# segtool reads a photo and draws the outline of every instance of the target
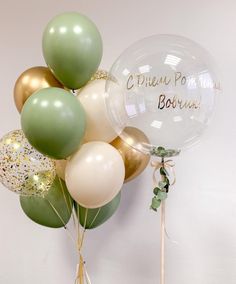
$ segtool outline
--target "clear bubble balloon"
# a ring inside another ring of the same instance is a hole
[[[120,55],[111,68],[106,85],[106,102],[107,110],[110,121],[118,135],[125,141],[129,141],[129,133],[125,132],[125,127],[135,127],[143,131],[151,143],[149,144],[144,141],[138,141],[133,147],[145,153],[154,154],[157,147],[163,147],[167,149],[172,149],[177,150],[170,152],[170,156],[176,154],[180,150],[187,148],[197,142],[207,127],[213,113],[217,95],[220,90],[220,84],[216,74],[215,67],[212,58],[206,50],[193,41],[183,37],[171,35],[156,35],[141,40],[131,46]]]
[[[25,137],[22,130],[15,130],[5,135],[0,141],[0,181],[5,187],[14,192],[22,195],[31,196],[35,195],[42,196],[48,192],[51,187],[56,175],[55,166],[54,161],[36,151],[29,143]]]

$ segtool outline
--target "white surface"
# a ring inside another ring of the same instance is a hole
[[[28,67],[44,64],[41,51],[41,33],[49,19],[59,12],[77,10],[86,14],[94,20],[102,33],[104,44],[104,54],[102,67],[108,68],[123,49],[136,40],[145,36],[157,33],[171,33],[178,34],[191,38],[207,48],[217,60],[221,69],[224,93],[220,98],[215,118],[207,134],[198,146],[182,154],[176,161],[177,183],[169,196],[167,210],[167,226],[171,238],[177,241],[178,245],[168,242],[167,247],[167,284],[236,284],[236,222],[235,218],[236,206],[236,189],[235,166],[236,150],[235,109],[236,105],[235,86],[236,41],[235,22],[236,1],[205,1],[201,0],[163,1],[152,0],[146,1],[104,0],[82,1],[62,0],[38,1],[26,0],[16,1],[1,1],[0,10],[0,83],[1,92],[0,99],[0,135],[19,127],[19,116],[14,106],[12,94],[14,83],[18,75]],[[152,213],[148,208],[152,195],[151,170],[147,169],[144,174],[124,187],[121,205],[115,217],[99,229],[89,232],[84,249],[93,284],[118,284],[122,283],[143,284],[152,284],[159,283],[159,214]],[[72,245],[63,230],[46,229],[35,224],[26,218],[20,209],[17,196],[1,187],[0,196],[0,283],[9,284],[19,283],[24,284],[58,284],[73,283],[76,261]]]

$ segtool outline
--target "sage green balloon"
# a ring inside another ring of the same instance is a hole
[[[43,52],[45,61],[57,79],[65,86],[70,89],[78,89],[87,83],[96,71],[100,63],[102,56],[102,41],[101,36],[97,28],[93,22],[85,16],[76,12],[72,12],[66,13],[57,16],[50,21],[45,30],[43,36]]]
[[[84,136],[86,120],[84,110],[82,106],[73,94],[60,88],[45,88],[47,89],[42,89],[32,95],[25,103],[21,115],[21,123],[23,131],[30,144],[40,152],[55,159],[63,159],[69,156],[79,149],[79,147]]]
[[[70,196],[67,189],[64,181],[56,177],[52,186],[46,196],[44,197],[33,196],[29,197],[24,196],[20,196],[20,203],[23,210],[26,215],[33,221],[39,224],[47,227],[56,228],[64,227],[70,219],[72,212],[73,205],[73,201]]]
[[[87,209],[77,204],[76,205],[77,214],[79,219],[80,224],[87,229],[92,229],[97,227],[101,225],[107,221],[116,211],[120,203],[121,197],[121,192],[118,193],[118,194],[112,201],[100,208],[92,209]]]

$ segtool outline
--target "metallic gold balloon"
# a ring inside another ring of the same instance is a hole
[[[17,80],[14,89],[14,96],[15,104],[19,112],[21,112],[23,106],[26,100],[35,92],[41,89],[51,87],[56,87],[63,88],[62,84],[58,81],[47,67],[34,67],[32,68],[27,70],[23,73],[20,76]]]
[[[24,195],[31,196],[35,195],[42,196],[48,192],[51,187],[56,175],[55,164],[52,160],[36,151],[29,143],[25,137],[22,130],[15,130],[5,135],[0,141],[0,182],[11,191]]]
[[[138,151],[131,147],[134,145],[140,144],[140,141],[147,143],[149,143],[148,139],[143,132],[136,128],[132,127],[128,127],[124,130],[128,135],[126,139],[127,140],[123,140],[119,137],[118,137],[110,143],[113,146],[119,151],[124,161],[126,174],[125,175],[125,182],[127,182],[135,178],[142,173],[148,164],[150,160],[150,156]]]

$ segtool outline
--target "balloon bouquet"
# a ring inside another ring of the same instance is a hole
[[[43,36],[43,54],[48,67],[33,67],[22,73],[16,82],[14,90],[14,97],[16,106],[21,115],[22,130],[15,130],[5,135],[0,141],[0,181],[5,187],[14,192],[20,194],[20,203],[23,210],[28,217],[35,222],[44,226],[54,228],[64,227],[76,245],[79,255],[79,264],[75,283],[90,283],[81,252],[85,230],[95,228],[102,224],[110,218],[118,208],[121,197],[121,190],[123,183],[131,180],[138,176],[148,165],[150,157],[135,150],[118,137],[108,119],[104,100],[106,80],[109,72],[98,70],[102,55],[102,40],[99,32],[94,24],[87,17],[77,13],[64,13],[51,20],[45,29]],[[141,130],[130,126],[127,131],[134,141],[143,140],[150,143]],[[74,237],[68,224],[72,216],[78,234]]]
[[[75,283],[90,283],[81,252],[85,231],[101,225],[113,215],[120,203],[122,184],[138,176],[148,165],[151,157],[161,157],[161,161],[155,160],[150,164],[154,167],[153,179],[154,183],[154,195],[150,207],[155,211],[161,206],[162,233],[161,256],[162,261],[161,272],[161,284],[164,284],[164,262],[165,200],[171,184],[170,175],[175,179],[171,157],[179,154],[181,150],[194,144],[203,133],[213,113],[216,93],[221,89],[209,54],[197,44],[183,37],[167,35],[158,35],[141,40],[130,47],[116,60],[109,72],[98,70],[102,55],[102,39],[95,25],[86,17],[78,13],[64,13],[51,20],[44,31],[43,38],[43,54],[48,67],[34,67],[25,71],[17,80],[14,90],[15,105],[21,114],[22,130],[11,131],[0,140],[0,181],[4,186],[20,195],[20,204],[26,215],[35,222],[44,226],[55,228],[64,227],[76,244],[79,255],[79,262]],[[78,233],[77,238],[72,235],[67,224],[72,217]],[[160,180],[155,174],[160,171]]]

